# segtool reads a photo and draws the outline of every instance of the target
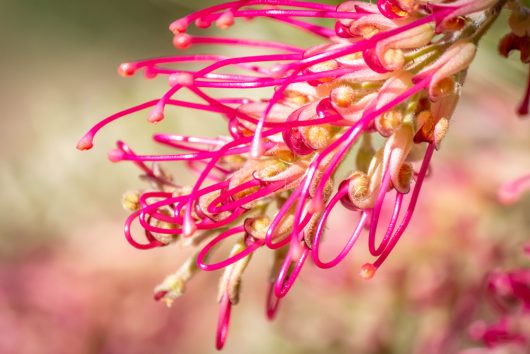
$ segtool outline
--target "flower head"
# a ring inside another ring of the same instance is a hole
[[[208,53],[150,59],[122,64],[118,72],[125,77],[143,71],[147,78],[164,77],[171,87],[160,99],[149,101],[110,116],[96,125],[79,141],[78,149],[90,149],[96,133],[107,124],[135,112],[150,108],[149,121],[153,123],[166,119],[165,107],[175,106],[212,113],[224,119],[228,128],[228,136],[208,137],[160,133],[153,136],[156,142],[184,152],[170,155],[138,155],[121,140],[109,154],[111,162],[132,161],[140,168],[151,188],[125,196],[124,205],[132,212],[124,225],[127,241],[139,249],[162,247],[175,242],[182,242],[196,249],[194,255],[175,273],[166,278],[155,292],[155,298],[169,303],[184,292],[185,284],[199,271],[224,270],[219,287],[220,314],[217,341],[217,348],[224,346],[232,307],[238,302],[243,272],[255,251],[269,250],[274,260],[267,303],[267,316],[273,318],[279,302],[289,291],[308,258],[321,268],[334,267],[342,261],[365,231],[368,235],[368,248],[374,259],[362,266],[360,273],[364,279],[372,278],[390,254],[410,223],[434,151],[438,149],[447,131],[467,70],[475,55],[478,41],[498,14],[505,1],[487,0],[428,1],[424,0],[378,0],[376,4],[348,0],[337,7],[313,2],[284,0],[247,0],[222,3],[191,14],[172,23],[173,43],[178,50],[201,45],[224,45],[271,51],[267,53],[232,58]],[[240,19],[259,17],[288,24],[322,38],[322,44],[307,49],[276,42],[223,37],[197,36],[186,33],[190,25],[205,29],[214,24],[221,29],[227,29]],[[332,260],[323,260],[320,255],[327,219],[339,204],[360,220],[341,252]],[[182,186],[163,168],[167,163],[182,161],[198,176],[194,186]],[[273,88],[272,96],[261,100],[223,96],[230,89],[239,93],[258,88]],[[385,202],[394,205],[391,219],[378,236],[380,213]],[[210,256],[218,243],[232,243],[232,252],[214,263]],[[336,171],[350,151],[355,151],[356,163],[344,177]],[[139,242],[131,233],[132,222],[138,222],[144,230],[145,239]],[[191,92],[198,101],[185,101],[175,97],[182,89]],[[195,70],[181,70],[174,64],[191,63],[200,66]],[[310,22],[314,18],[332,20],[332,25],[327,27]]]

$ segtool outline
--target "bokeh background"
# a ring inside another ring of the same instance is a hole
[[[77,139],[95,122],[113,112],[158,96],[168,87],[164,80],[125,79],[116,75],[116,67],[123,61],[175,53],[167,26],[174,19],[216,1],[146,0],[1,0],[0,5],[0,122],[0,354],[67,353],[212,353],[217,316],[216,287],[217,274],[202,274],[191,282],[187,294],[169,309],[152,300],[152,288],[167,274],[175,270],[184,256],[177,246],[143,253],[131,248],[122,237],[122,222],[126,215],[119,203],[124,190],[142,187],[133,165],[109,163],[105,153],[122,137],[138,150],[154,149],[148,138],[154,131],[183,131],[187,133],[221,134],[224,127],[215,120],[183,111],[154,128],[145,121],[145,113],[109,126],[97,139],[94,149],[88,153],[75,150]],[[308,266],[272,324],[265,321],[264,312],[268,259],[266,254],[259,254],[245,275],[242,302],[235,308],[226,353],[436,353],[453,353],[476,346],[472,326],[478,319],[493,320],[481,307],[486,272],[529,265],[520,249],[530,237],[530,195],[511,207],[501,206],[495,198],[499,184],[530,172],[530,120],[519,119],[514,112],[524,89],[527,68],[515,60],[499,58],[495,45],[508,28],[503,17],[485,39],[469,74],[461,102],[442,150],[434,157],[432,178],[427,182],[410,230],[376,278],[366,283],[357,276],[359,267],[367,259],[360,249],[334,270],[324,271]],[[318,42],[307,35],[262,21],[237,24],[229,35],[276,39],[307,46]],[[340,230],[353,223],[339,212],[332,226]],[[235,50],[224,49],[224,54],[237,55]],[[341,243],[339,234],[335,251]]]

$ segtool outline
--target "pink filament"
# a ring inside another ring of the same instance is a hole
[[[191,39],[191,43],[196,44],[210,44],[229,45],[250,46],[248,47],[263,48],[276,49],[296,53],[303,53],[304,49],[297,47],[277,42],[267,41],[253,40],[249,40],[238,38],[207,37],[193,36]]]
[[[309,252],[309,250],[304,242],[303,246],[303,250],[298,260],[293,260],[293,246],[291,246],[285,259],[281,267],[277,278],[274,284],[274,293],[276,297],[281,298],[285,296],[289,291],[292,287],[298,276],[304,264]],[[289,271],[293,263],[295,264],[291,272]]]
[[[429,144],[424,157],[411,198],[403,219],[395,234],[390,240],[388,245],[373,265],[378,268],[387,258],[407,228],[413,215],[420,191],[425,177],[435,148],[434,144]]]
[[[401,206],[402,197],[399,197],[400,193],[398,193],[393,214],[385,235],[378,248],[375,246],[377,229],[379,222],[379,218],[386,194],[390,185],[390,170],[387,168],[384,174],[379,193],[375,203],[375,205],[371,213],[371,217],[368,241],[369,249],[370,253],[374,256],[380,255],[386,246],[396,224]]]
[[[224,347],[226,340],[228,332],[230,321],[231,312],[232,304],[229,297],[226,292],[221,298],[220,305],[218,321],[216,337],[216,349],[220,350]]]
[[[292,26],[300,28],[308,32],[321,37],[328,39],[334,36],[335,32],[331,30],[326,27],[319,26],[312,23],[307,23],[307,22],[295,19],[283,17],[278,17],[270,16],[277,21],[286,23]]]
[[[267,294],[266,305],[266,316],[269,321],[272,321],[275,317],[277,313],[281,298],[276,297],[274,290],[274,283],[270,283],[269,286]]]
[[[248,1],[236,1],[224,3],[200,10],[181,19],[173,22],[170,26],[171,31],[179,26],[179,21],[183,21],[188,25],[194,21],[215,12],[231,9],[235,9],[240,8],[243,4],[244,6],[261,5],[276,5],[321,10],[333,11],[336,7],[329,5],[299,1],[268,0],[252,0]]]
[[[297,10],[275,9],[267,9],[263,10],[244,10],[233,12],[234,17],[241,17],[245,18],[254,17],[265,17],[280,18],[287,17],[285,18],[296,17],[322,18],[337,19],[357,19],[363,16],[362,14],[351,12],[323,11],[319,10],[315,11],[307,10]],[[214,14],[204,17],[207,21],[213,21],[219,18],[221,14]]]
[[[347,185],[346,185],[335,194],[326,208],[318,224],[312,246],[312,258],[315,264],[319,267],[325,269],[333,267],[340,263],[348,254],[358,239],[366,223],[368,216],[367,212],[362,212],[361,218],[356,228],[346,244],[339,254],[334,258],[327,262],[321,261],[319,254],[320,242],[324,231],[324,227],[328,217],[334,207],[343,196],[347,194]]]
[[[233,264],[242,259],[246,257],[264,244],[261,240],[252,241],[248,247],[244,250],[235,255],[224,260],[213,264],[208,264],[204,261],[208,254],[210,250],[220,242],[227,238],[231,236],[245,231],[243,226],[238,226],[227,231],[219,235],[202,248],[197,257],[197,263],[200,268],[205,271],[212,271],[221,269]]]
[[[147,229],[145,233],[148,240],[148,244],[141,244],[134,240],[131,233],[131,225],[135,218],[137,218],[140,213],[138,210],[127,217],[124,227],[125,236],[128,242],[134,247],[141,250],[146,250],[158,247],[164,246],[164,244],[154,238]]]

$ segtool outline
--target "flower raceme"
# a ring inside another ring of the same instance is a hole
[[[125,223],[125,235],[129,243],[140,250],[163,247],[181,240],[195,251],[179,270],[165,279],[155,290],[155,299],[170,303],[183,293],[186,283],[198,272],[225,269],[219,285],[220,312],[216,344],[219,350],[225,344],[232,306],[238,303],[242,276],[255,251],[269,250],[273,258],[266,312],[270,320],[274,317],[280,300],[288,293],[308,259],[321,268],[334,267],[343,260],[363,233],[367,233],[368,248],[374,259],[361,267],[360,276],[369,280],[385,261],[409,225],[434,151],[440,147],[459,97],[466,71],[475,56],[478,41],[504,6],[505,1],[487,0],[383,0],[373,4],[349,0],[336,7],[314,2],[283,0],[247,0],[223,3],[193,13],[172,23],[170,29],[174,34],[173,45],[179,49],[203,45],[237,46],[268,53],[237,57],[208,54],[194,54],[150,59],[122,64],[119,68],[120,75],[131,76],[142,70],[147,78],[165,77],[171,87],[161,98],[143,103],[110,116],[94,126],[78,143],[78,150],[90,149],[97,132],[109,123],[144,109],[151,109],[148,119],[153,124],[165,119],[165,107],[172,106],[209,112],[226,120],[228,136],[209,137],[159,133],[152,137],[156,142],[183,152],[169,155],[139,155],[121,140],[108,156],[112,162],[131,161],[139,167],[150,188],[125,194],[122,205],[131,212]],[[321,38],[322,44],[307,49],[277,42],[224,37],[196,36],[186,33],[189,27],[207,28],[214,24],[221,29],[229,29],[239,18],[250,19],[259,17],[290,25]],[[328,217],[339,204],[359,220],[338,256],[324,261],[321,255],[322,240],[335,236],[324,232]],[[182,186],[165,170],[164,165],[178,160],[199,176],[193,186]],[[221,93],[231,89],[239,93],[256,88],[274,88],[271,97],[262,100],[222,97]],[[349,153],[355,154],[355,164],[346,176],[339,176],[337,170]],[[232,244],[232,251],[215,262],[210,256],[222,242]],[[378,233],[381,211],[388,202],[392,208],[390,220]],[[141,242],[131,234],[133,222],[141,224],[145,237]],[[175,96],[182,89],[191,92],[198,100],[192,101],[179,100]],[[198,70],[180,70],[177,64],[198,65]],[[330,20],[330,26],[313,23],[313,18]]]

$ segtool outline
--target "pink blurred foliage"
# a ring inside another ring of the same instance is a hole
[[[142,263],[133,263],[135,259],[116,259],[114,263],[131,262],[124,266],[108,265],[107,269],[98,268],[95,264],[99,255],[95,248],[72,257],[72,249],[61,247],[57,243],[52,247],[31,252],[16,260],[0,262],[0,352],[5,354],[26,353],[38,354],[115,353],[168,353],[173,348],[181,347],[184,327],[190,323],[189,317],[192,309],[178,305],[171,311],[153,302],[149,292],[144,290],[156,282],[156,264],[151,269]]]

